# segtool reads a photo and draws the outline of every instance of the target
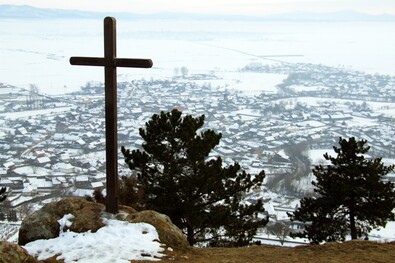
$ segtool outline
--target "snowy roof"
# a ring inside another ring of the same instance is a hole
[[[79,175],[81,176],[77,176],[75,180],[77,181],[75,182],[84,182],[89,181],[89,178],[88,177],[84,175]]]
[[[106,178],[106,174],[102,172],[98,173],[95,175],[96,180],[97,179],[102,179]]]
[[[54,165],[53,164],[53,169],[56,170],[73,169],[74,167],[74,166],[68,163],[58,163]]]
[[[47,163],[51,162],[50,158],[45,156],[46,157],[43,157],[37,158],[37,160],[40,164]]]
[[[52,178],[51,182],[52,182],[53,185],[59,185],[63,182],[60,181],[56,178]]]
[[[85,141],[81,139],[78,139],[77,142],[81,145],[85,145]]]
[[[26,184],[28,185],[24,186],[23,191],[22,189],[22,193],[29,193],[37,190],[37,185]]]
[[[33,152],[37,155],[45,155],[45,151],[43,150],[36,150]]]
[[[265,203],[264,206],[265,211],[267,211],[269,215],[275,215],[276,213],[273,205],[269,203]]]
[[[320,127],[325,126],[325,124],[321,122],[313,120],[308,121],[300,122],[299,125],[304,126],[316,127]]]
[[[105,185],[101,182],[92,182],[91,185],[92,188],[99,188],[104,186]]]
[[[53,140],[68,141],[76,141],[80,138],[78,136],[74,135],[67,134],[61,133],[56,133],[53,138],[55,139]]]
[[[27,131],[25,127],[21,127],[17,129],[22,135],[28,134],[27,133]]]
[[[140,108],[135,108],[131,110],[131,113],[135,114],[139,114],[142,113],[142,109]]]
[[[39,188],[49,188],[53,187],[53,185],[51,181],[48,181],[44,179],[33,178],[29,178],[28,180],[30,183],[30,185],[33,185]]]

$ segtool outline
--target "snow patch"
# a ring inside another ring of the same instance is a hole
[[[82,233],[77,233],[70,231],[61,233],[59,237],[47,240],[38,240],[28,243],[24,247],[30,254],[38,258],[38,260],[43,260],[58,255],[55,259],[59,260],[63,259],[65,263],[79,262],[90,263],[105,263],[109,262],[116,263],[127,263],[133,260],[143,260],[158,261],[163,255],[164,248],[161,247],[157,231],[152,225],[145,223],[132,223],[110,219],[104,219],[105,226],[101,228],[95,233],[88,232]],[[71,219],[75,216],[68,214],[58,221],[62,229],[66,226],[71,226]]]
[[[61,234],[64,233],[64,229],[65,227],[69,228],[72,224],[72,222],[70,220],[75,218],[75,216],[71,214],[67,214],[62,217],[64,218],[59,219],[58,222],[60,226],[60,232]]]

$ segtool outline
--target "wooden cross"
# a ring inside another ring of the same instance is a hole
[[[128,59],[116,58],[116,20],[112,17],[106,17],[104,20],[104,58],[92,57],[70,57],[70,65],[97,66],[104,66],[105,70],[105,114],[106,136],[106,182],[107,192],[106,211],[114,214],[118,212],[118,158],[117,135],[117,70],[116,72],[117,67],[151,68],[153,64],[150,59]]]

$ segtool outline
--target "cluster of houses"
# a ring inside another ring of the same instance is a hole
[[[310,149],[327,149],[335,145],[340,136],[368,139],[373,155],[389,158],[394,158],[395,141],[394,136],[395,128],[394,117],[375,111],[368,102],[385,102],[388,107],[395,106],[395,78],[381,75],[369,75],[348,70],[307,64],[271,65],[253,64],[245,67],[243,71],[274,73],[287,73],[288,77],[278,86],[278,93],[250,96],[221,87],[214,87],[210,81],[218,77],[214,75],[193,75],[166,79],[136,80],[118,84],[118,132],[119,148],[122,144],[128,149],[140,148],[143,142],[138,132],[153,115],[176,108],[187,114],[195,116],[205,115],[205,127],[222,133],[221,143],[211,154],[221,156],[226,165],[238,161],[243,168],[254,174],[263,169],[269,177],[287,171],[292,174],[297,168],[283,150],[305,142]],[[0,185],[9,188],[9,207],[16,208],[31,202],[41,203],[51,199],[71,194],[85,195],[91,193],[93,189],[105,186],[105,140],[104,91],[102,83],[88,83],[81,91],[59,97],[34,96],[40,103],[32,102],[30,91],[0,83]],[[130,174],[119,152],[119,172],[121,176]],[[277,197],[272,203],[274,207],[283,207],[292,202]],[[300,97],[319,98],[320,103],[309,103]],[[346,98],[351,101],[341,103],[335,100]],[[255,198],[262,198],[266,193],[259,193]],[[273,210],[271,216],[276,217],[277,212]]]

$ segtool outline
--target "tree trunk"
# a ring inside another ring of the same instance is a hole
[[[349,207],[350,225],[350,229],[351,239],[353,240],[358,238],[357,235],[355,220],[355,195],[354,190],[356,189],[352,189],[349,203]],[[353,172],[354,171],[351,171],[350,176],[351,181],[351,185],[354,185],[355,179]]]
[[[357,239],[357,232],[356,228],[355,219],[354,198],[352,198],[349,209],[350,223],[350,228],[351,236],[352,240]]]
[[[188,221],[187,224],[187,240],[192,247],[195,243],[194,232],[194,230],[192,226]]]

